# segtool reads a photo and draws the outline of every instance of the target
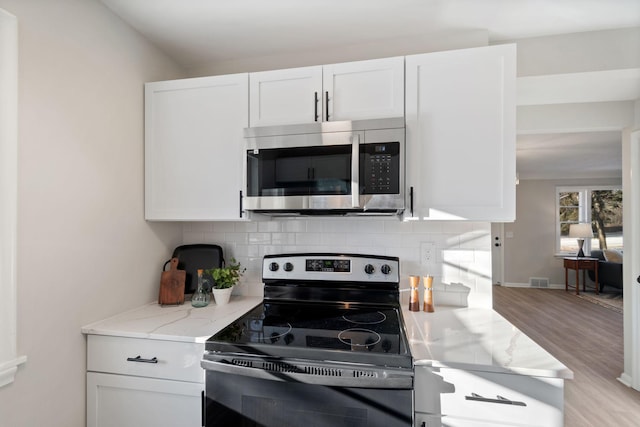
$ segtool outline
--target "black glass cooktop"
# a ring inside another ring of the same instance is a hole
[[[293,357],[317,360],[333,360],[394,366],[404,366],[411,363],[411,358],[401,325],[400,313],[396,308],[387,306],[351,306],[324,304],[280,302],[264,302],[208,340],[206,344],[206,351],[224,352],[237,354],[282,357]]]

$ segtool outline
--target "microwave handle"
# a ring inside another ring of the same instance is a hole
[[[354,133],[351,138],[352,146],[352,170],[351,183],[352,205],[353,208],[357,208],[360,207],[359,180],[359,158],[360,150],[359,148],[360,136],[358,133]]]

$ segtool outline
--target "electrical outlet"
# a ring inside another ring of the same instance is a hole
[[[434,242],[421,242],[420,247],[420,262],[422,265],[427,267],[430,271],[435,270],[436,264],[436,248]]]

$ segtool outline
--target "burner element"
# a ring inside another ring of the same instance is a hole
[[[270,330],[272,331],[266,336],[262,337],[262,340],[266,342],[268,341],[272,343],[278,342],[281,337],[288,335],[292,330],[291,324],[287,322],[287,323],[275,325],[273,326],[269,325],[269,326],[265,325],[264,329],[265,335]],[[290,338],[284,341],[289,341],[287,344],[291,342]]]
[[[338,339],[344,344],[351,346],[351,348],[357,347],[364,348],[371,350],[381,339],[380,335],[371,330],[362,328],[351,328],[341,331],[338,335]]]
[[[354,313],[343,315],[343,319],[351,323],[366,325],[377,324],[384,322],[386,319],[386,315],[379,311],[374,312]]]

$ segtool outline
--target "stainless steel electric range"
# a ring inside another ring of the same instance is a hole
[[[266,256],[263,261],[264,299],[262,303],[211,338],[206,342],[202,365],[206,373],[206,397],[203,408],[206,427],[224,426],[295,427],[409,427],[412,422],[412,398],[413,376],[412,361],[399,303],[399,259],[394,257],[350,254],[305,253]]]

